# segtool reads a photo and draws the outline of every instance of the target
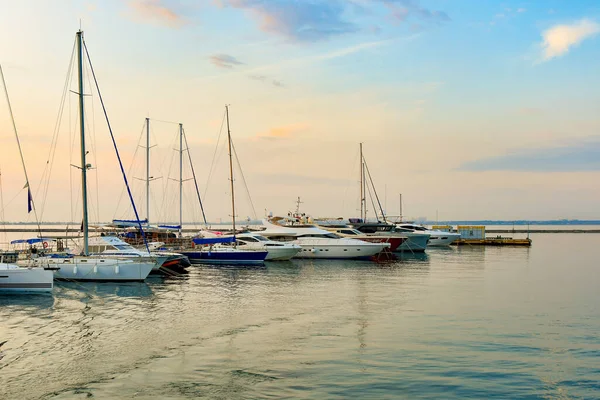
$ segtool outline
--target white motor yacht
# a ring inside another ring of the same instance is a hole
[[[390,247],[390,243],[375,243],[349,238],[344,238],[334,233],[321,229],[309,224],[297,223],[294,219],[290,219],[279,217],[274,217],[267,220],[262,220],[266,230],[260,232],[260,235],[275,241],[287,242],[299,245],[302,249],[295,257],[300,258],[343,259],[368,258],[375,255]]]
[[[396,223],[396,231],[417,232],[425,233],[430,234],[430,237],[428,245],[431,246],[447,246],[459,239],[461,235],[458,233],[449,232],[438,230],[432,230],[423,226],[409,223]]]
[[[278,261],[289,260],[302,251],[302,247],[296,244],[270,240],[260,234],[251,232],[237,233],[235,237],[236,240],[237,248],[244,250],[250,250],[255,249],[269,252],[268,253],[265,261]]]

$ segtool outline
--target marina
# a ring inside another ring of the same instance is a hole
[[[308,0],[185,2],[167,0],[50,4],[36,0],[21,0],[0,16],[4,37],[0,77],[5,103],[0,104],[0,400],[147,399],[600,399],[600,287],[597,206],[600,145],[594,109],[596,49],[588,45],[600,31],[597,9],[589,5],[483,3],[465,13],[463,4],[425,0]]]

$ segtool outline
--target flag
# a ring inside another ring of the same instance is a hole
[[[33,209],[33,200],[31,192],[29,186],[28,189],[28,213],[30,213]]]

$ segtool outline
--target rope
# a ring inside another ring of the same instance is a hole
[[[242,167],[238,157],[234,144],[232,139],[232,144],[233,152],[235,156],[236,160],[242,180],[244,184],[246,191],[252,210],[254,219],[256,220],[257,219],[257,215],[255,209],[249,190],[248,186],[246,182]]]
[[[225,112],[224,112],[222,121],[221,126],[219,132],[217,143],[215,147],[215,151],[214,151],[212,160],[211,165],[208,176],[204,194],[202,197],[206,200],[206,194],[207,192],[214,167],[215,163],[215,160],[219,146],[220,139],[222,135],[224,125],[226,116]]]
[[[207,225],[207,221],[204,209],[199,190],[195,172],[194,169],[189,148],[189,146],[187,140],[187,135],[185,134],[185,130],[183,130],[183,135],[185,142],[186,149],[188,154],[189,161],[192,174],[197,196],[202,213],[203,221],[204,219],[204,224]]]
[[[41,236],[41,228],[33,198],[31,195],[31,189],[29,181],[25,162],[20,142],[16,125],[10,101],[9,95],[1,65],[0,66],[0,76],[2,80],[3,85],[12,124],[21,160],[26,182],[26,186],[28,190],[28,208],[30,203],[35,216],[36,222],[40,236]]]
[[[112,130],[105,106],[103,100],[91,61],[87,47],[85,41],[83,44],[92,75],[94,79],[95,84],[99,99],[101,103],[105,118],[107,123],[111,138],[115,151],[119,164],[120,169],[122,173],[123,179],[126,186],[139,228],[143,238],[146,249],[150,253],[147,242],[145,234],[143,230],[137,209],[133,198],[131,192],[125,172],[114,136]],[[84,168],[86,167],[82,166]]]

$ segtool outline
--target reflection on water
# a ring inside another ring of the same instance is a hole
[[[591,236],[535,237],[532,249],[467,247],[431,249],[425,254],[405,254],[392,262],[297,260],[267,263],[262,269],[194,267],[184,279],[152,279],[144,284],[58,284],[53,296],[0,298],[0,340],[8,340],[5,359],[0,362],[0,398],[142,398],[147,399],[244,398],[593,398],[599,391],[600,372],[597,367],[600,321],[596,247]]]

